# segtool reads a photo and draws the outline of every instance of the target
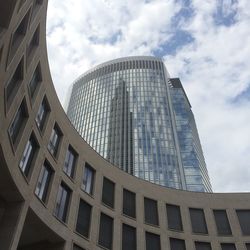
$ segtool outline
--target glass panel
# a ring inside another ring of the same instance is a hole
[[[217,228],[217,231],[219,235],[230,235],[232,234],[229,222],[227,216],[226,210],[215,210],[213,211]]]
[[[87,163],[85,163],[84,175],[83,176],[82,189],[86,192],[91,195],[93,194],[93,190],[94,180],[95,170]]]
[[[136,230],[135,228],[125,224],[123,224],[122,229],[122,250],[136,250]]]
[[[99,235],[99,239],[98,243],[102,246],[106,248],[111,250],[112,249],[113,235],[113,219],[110,217],[102,213],[101,212],[100,224]]]
[[[167,211],[168,227],[170,229],[178,230],[181,231],[183,230],[182,223],[180,208],[181,207],[177,206],[168,204],[166,206]]]
[[[159,224],[158,217],[157,201],[148,198],[144,198],[144,206],[145,222],[153,225],[157,225]]]
[[[206,242],[195,242],[195,249],[198,250],[212,250],[211,245],[210,243]]]
[[[79,208],[78,213],[76,229],[77,232],[84,236],[88,238],[89,237],[89,233],[91,217],[91,212],[92,208],[89,204],[82,200],[80,200]]]
[[[206,234],[208,233],[207,229],[206,220],[205,222],[205,217],[203,209],[197,209],[191,208],[189,209],[190,213],[190,217],[191,219],[192,229],[193,233],[201,233]]]
[[[110,207],[114,208],[114,200],[115,184],[113,182],[108,179],[104,177],[103,180],[102,198],[102,202]]]
[[[161,250],[160,237],[161,236],[152,233],[146,232],[146,250]]]
[[[233,243],[221,243],[221,249],[224,250],[236,250],[235,244]]]
[[[240,226],[243,234],[246,235],[250,235],[250,210],[236,210],[237,216],[239,220]]]
[[[136,217],[136,197],[135,193],[132,192],[125,189],[123,189],[123,214],[127,215],[134,218]]]
[[[186,250],[185,241],[180,239],[172,238],[170,238],[170,249],[173,250]]]

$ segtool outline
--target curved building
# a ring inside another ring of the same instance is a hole
[[[153,57],[145,57],[139,56],[116,59],[102,64],[87,72],[76,81],[73,86],[67,113],[70,120],[82,137],[102,156],[125,171],[145,180],[168,187],[193,191],[212,191],[194,119],[189,102],[179,79],[171,79],[161,59]]]
[[[250,250],[250,193],[236,193],[220,194],[186,191],[166,188],[135,177],[116,167],[102,157],[81,138],[68,119],[58,99],[51,80],[46,51],[45,31],[47,0],[0,0],[0,250],[158,250]]]

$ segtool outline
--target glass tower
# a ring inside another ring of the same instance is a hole
[[[81,136],[102,156],[125,171],[138,177],[163,186],[179,189],[204,192],[211,192],[211,186],[193,114],[187,97],[179,79],[171,79],[161,59],[153,57],[127,57],[106,62],[88,71],[74,82],[67,112],[69,118]]]

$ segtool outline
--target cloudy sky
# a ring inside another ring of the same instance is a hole
[[[49,59],[52,75],[59,98],[64,105],[69,86],[78,76],[95,65],[114,58],[132,55],[155,55],[163,58],[171,77],[180,77],[193,108],[214,192],[241,191],[250,191],[250,0],[244,0],[120,0],[49,0],[47,27],[47,40]]]

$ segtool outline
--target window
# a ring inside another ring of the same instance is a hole
[[[224,250],[236,250],[235,244],[233,243],[221,243],[221,249]]]
[[[8,61],[10,62],[13,57],[15,54],[25,35],[27,31],[28,25],[29,24],[30,10],[28,10],[28,11],[22,20],[12,36],[11,44],[9,53],[9,57]]]
[[[230,226],[227,215],[226,210],[213,210],[215,220],[217,228],[217,231],[219,235],[230,235],[232,234]]]
[[[206,242],[195,242],[195,249],[198,250],[212,250],[211,245],[210,243]]]
[[[25,100],[23,100],[10,126],[8,131],[11,139],[12,143],[15,144],[19,135],[22,131],[26,122],[28,116],[27,109],[26,105]]]
[[[70,176],[72,179],[74,175],[74,171],[76,162],[78,155],[75,151],[71,146],[69,146],[67,151],[66,153],[66,157],[65,159],[63,171],[69,176]]]
[[[112,208],[114,208],[114,198],[115,188],[115,184],[111,181],[108,179],[104,177],[103,180],[102,198],[102,202]]]
[[[46,201],[48,191],[50,182],[52,178],[53,171],[51,167],[50,166],[47,161],[45,161],[40,172],[36,188],[35,193],[40,199],[41,200],[45,203]]]
[[[250,250],[250,243],[246,243],[246,250]]]
[[[186,250],[185,243],[185,241],[180,239],[172,238],[170,238],[170,249],[173,250]]]
[[[87,203],[81,199],[80,201],[78,213],[76,228],[76,231],[82,235],[88,238],[89,236],[90,223],[91,217],[91,213],[92,207]]]
[[[1,34],[1,29],[4,28],[8,28],[9,24],[10,21],[13,14],[14,8],[15,10],[16,1],[9,1],[7,5],[6,2],[7,1],[0,1],[0,10],[4,10],[4,14],[1,14],[0,19],[0,36]]]
[[[33,134],[32,134],[27,143],[24,150],[23,155],[19,164],[19,166],[21,170],[24,174],[27,178],[28,177],[32,164],[34,157],[38,148],[38,144],[36,139]]]
[[[42,80],[41,71],[40,63],[39,63],[36,68],[34,72],[31,80],[29,84],[29,92],[32,99],[35,95],[36,90]]]
[[[144,198],[144,207],[145,223],[148,223],[153,225],[157,225],[159,224],[158,217],[157,201],[148,198]]]
[[[93,194],[94,178],[95,174],[95,170],[87,163],[85,163],[84,175],[83,176],[82,189],[86,192],[91,195]]]
[[[39,43],[40,28],[39,24],[35,31],[29,44],[27,48],[26,54],[27,56],[26,55],[27,60],[27,64],[29,64],[31,61],[34,55],[35,49],[38,47]]]
[[[53,156],[56,157],[58,151],[59,145],[62,135],[62,133],[57,124],[55,124],[54,129],[53,127],[49,143],[48,145],[48,149]]]
[[[19,63],[14,73],[11,78],[8,82],[5,88],[5,95],[7,106],[9,107],[17,92],[19,87],[20,86],[23,79],[24,60],[23,58],[22,58]]]
[[[208,233],[206,224],[205,217],[203,209],[199,209],[191,208],[188,210],[190,211],[190,215],[192,228],[193,233],[199,233],[206,234]]]
[[[122,227],[122,250],[136,250],[137,246],[136,248],[136,228],[130,226],[125,224],[123,224]]]
[[[136,197],[135,193],[132,192],[125,189],[123,189],[123,214],[127,215],[134,218],[136,217]]]
[[[108,249],[112,249],[113,237],[113,218],[110,217],[102,213],[101,212],[100,222],[99,235],[99,239],[98,241],[99,245],[104,247]]]
[[[70,198],[71,194],[71,190],[62,182],[59,188],[57,196],[55,211],[55,213],[54,213],[56,217],[64,222],[66,222],[67,215],[68,211]]]
[[[42,5],[43,1],[44,0],[34,0],[32,12],[32,16],[31,19],[33,20],[35,17],[38,11],[40,6]]]
[[[73,246],[73,250],[84,250],[84,249],[75,244]]]
[[[175,205],[166,204],[167,215],[168,223],[168,228],[171,229],[181,231],[183,230],[182,221],[181,216],[180,207]]]
[[[153,233],[147,232],[146,233],[146,250],[161,250],[160,237],[159,235]]]
[[[37,125],[40,131],[42,131],[44,127],[45,122],[49,112],[50,112],[50,108],[47,100],[45,96],[42,102],[39,107],[38,112],[35,119]]]
[[[236,210],[237,215],[240,225],[243,235],[250,235],[250,210]]]

